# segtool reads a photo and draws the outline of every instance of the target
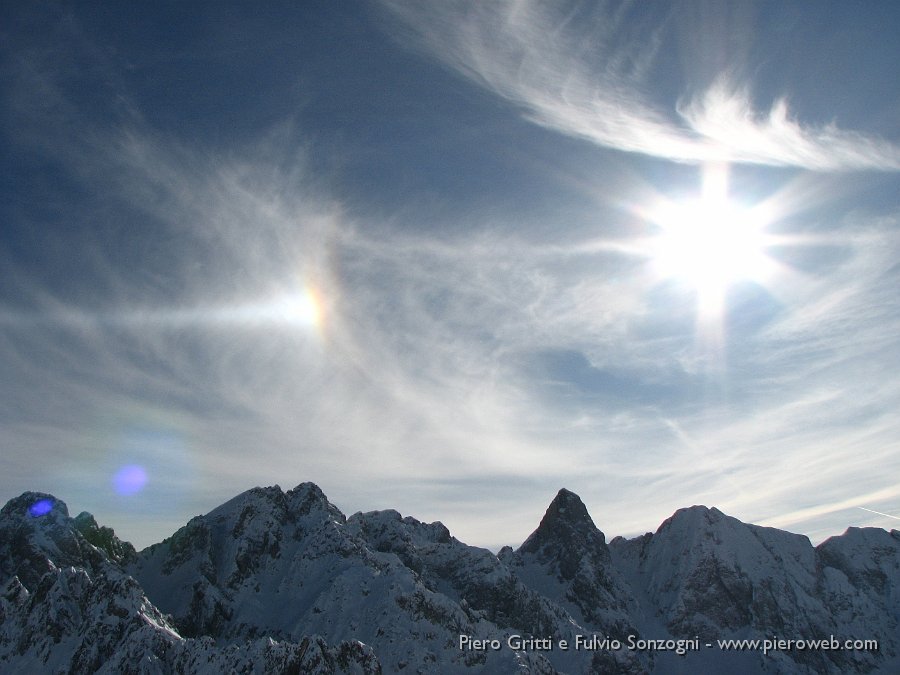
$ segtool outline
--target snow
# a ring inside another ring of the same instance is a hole
[[[710,507],[680,509],[653,534],[607,542],[576,494],[561,489],[535,531],[518,550],[505,549],[498,554],[457,541],[442,523],[424,523],[389,509],[344,516],[312,482],[284,492],[277,486],[253,489],[192,520],[171,537],[137,554],[106,529],[102,549],[88,542],[83,535],[102,532],[88,513],[80,515],[81,532],[61,501],[50,495],[27,493],[7,504],[0,515],[0,668],[28,672],[308,672],[577,673],[600,672],[630,673],[755,672],[789,673],[900,672],[900,533],[853,528],[815,548],[803,536],[742,523]],[[670,652],[560,650],[557,640],[593,636],[626,640],[628,635],[655,639],[704,637],[877,638],[881,652],[727,652],[706,648],[680,656]],[[506,641],[513,635],[547,639],[558,648],[513,650]],[[500,642],[500,648],[460,649],[460,635]],[[28,508],[44,499],[53,507],[37,517]]]

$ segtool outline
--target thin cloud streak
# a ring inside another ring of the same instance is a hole
[[[785,97],[777,99],[767,111],[756,108],[748,84],[735,81],[735,65],[698,93],[685,95],[671,104],[651,100],[646,74],[653,68],[657,49],[666,32],[675,29],[670,17],[640,5],[601,3],[591,16],[581,16],[578,9],[567,15],[554,14],[550,5],[529,0],[482,3],[445,2],[413,3],[385,0],[384,4],[402,27],[393,31],[400,40],[432,54],[465,77],[524,109],[526,116],[539,125],[613,149],[686,163],[725,162],[797,167],[819,171],[900,170],[900,147],[886,140],[830,125],[805,125],[793,117]],[[705,40],[699,33],[683,41],[686,45]]]
[[[857,508],[889,518],[892,518],[900,521],[900,517],[888,514],[878,511],[864,507],[859,506]]]

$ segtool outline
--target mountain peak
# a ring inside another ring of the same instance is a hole
[[[573,492],[565,488],[561,488],[554,499],[551,503],[550,508],[554,508],[560,513],[565,513],[574,512],[575,516],[579,518],[589,518],[586,508],[579,496]]]
[[[112,528],[99,525],[93,515],[87,512],[81,512],[73,521],[73,527],[91,544],[105,552],[109,558],[119,563],[127,563],[137,555],[133,545],[118,538]]]
[[[15,575],[29,591],[34,590],[43,575],[47,572],[62,566],[80,567],[93,571],[103,564],[103,554],[91,546],[76,529],[64,502],[49,494],[38,492],[27,492],[9,501],[0,511],[0,581]]]
[[[585,527],[592,530],[596,527],[588,512],[586,507],[578,495],[562,487],[548,507],[535,534],[543,530],[547,533],[558,531],[560,527]]]
[[[704,505],[695,505],[688,507],[680,508],[661,524],[655,535],[659,535],[668,532],[678,532],[680,536],[692,536],[698,532],[707,531],[721,530],[737,523],[736,519],[728,516],[715,507],[708,507]]]
[[[540,560],[560,560],[560,572],[564,578],[571,578],[578,566],[579,561],[585,553],[602,551],[601,556],[607,557],[605,536],[595,525],[579,496],[563,487],[557,494],[548,507],[538,527],[526,540],[519,549],[519,554],[536,554]]]
[[[53,519],[70,517],[66,503],[47,493],[35,492],[26,492],[18,497],[10,500],[0,511],[0,518],[23,518],[32,519],[50,515]]]
[[[298,515],[307,515],[315,511],[320,511],[327,514],[329,518],[341,523],[347,522],[344,514],[332,504],[319,486],[312,482],[304,482],[287,492],[285,496],[291,505],[292,511]]]

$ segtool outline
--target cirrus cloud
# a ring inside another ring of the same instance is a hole
[[[803,124],[790,112],[786,97],[777,98],[766,111],[753,104],[749,83],[739,82],[734,74],[742,69],[735,65],[722,72],[698,92],[683,95],[670,106],[654,100],[648,78],[666,34],[674,30],[670,15],[656,6],[657,14],[639,6],[600,4],[593,12],[578,8],[565,14],[545,3],[523,0],[482,3],[445,2],[431,3],[407,3],[384,0],[392,15],[399,20],[398,39],[432,54],[461,75],[522,108],[530,121],[565,134],[588,140],[600,146],[685,163],[716,161],[805,168],[818,171],[874,170],[893,171],[900,169],[900,146],[880,138],[832,125]],[[685,43],[702,43],[706,37],[696,27]]]

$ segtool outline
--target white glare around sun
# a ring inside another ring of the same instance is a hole
[[[244,305],[234,308],[230,308],[219,313],[222,320],[238,321],[267,324],[275,324],[320,330],[322,326],[323,314],[321,301],[316,290],[308,287],[277,295],[265,302]]]
[[[315,292],[310,289],[305,289],[301,292],[285,295],[272,301],[266,308],[268,315],[275,319],[290,324],[313,326],[318,326],[321,319],[321,310],[319,301]]]
[[[721,313],[728,288],[742,281],[764,282],[773,263],[766,253],[765,219],[755,210],[745,208],[727,198],[727,188],[721,175],[716,175],[717,180],[706,178],[702,197],[676,202],[669,202],[657,208],[651,218],[661,231],[653,241],[651,254],[654,270],[661,277],[686,284],[696,292],[700,316]]]

